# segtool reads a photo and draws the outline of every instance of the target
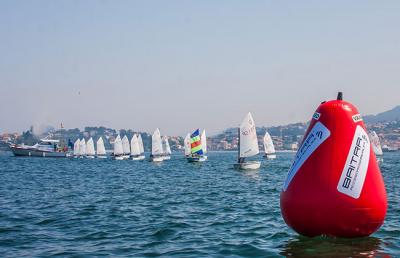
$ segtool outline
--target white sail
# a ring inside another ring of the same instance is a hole
[[[191,140],[189,132],[184,139],[184,151],[186,156],[190,155],[191,153]]]
[[[106,155],[106,152],[103,139],[102,138],[101,136],[96,143],[97,151],[97,155]]]
[[[206,133],[204,129],[203,130],[201,134],[201,143],[203,151],[203,154],[206,154],[207,152],[207,142]]]
[[[90,156],[94,156],[95,154],[94,142],[92,137],[87,141],[86,146],[86,155]]]
[[[123,153],[126,155],[130,154],[130,145],[128,137],[125,135],[122,139]]]
[[[154,131],[154,132],[152,136],[152,147],[151,151],[152,155],[162,155],[163,153],[162,141],[160,132],[158,128]]]
[[[120,155],[124,154],[123,148],[122,141],[120,137],[120,135],[118,135],[114,142],[114,156]]]
[[[383,153],[379,138],[375,131],[372,131],[369,135],[370,140],[372,144],[373,152],[374,150],[375,155],[383,155]]]
[[[80,141],[81,140],[77,139],[74,144],[74,148],[73,153],[74,156],[78,156],[80,153]]]
[[[240,147],[239,145],[240,151],[239,155],[241,158],[250,157],[256,155],[259,153],[258,143],[255,124],[252,116],[250,112],[249,112],[241,123],[239,131],[240,143]]]
[[[136,134],[134,134],[131,140],[131,156],[137,156],[141,154],[140,151],[140,147],[138,138]]]
[[[79,150],[80,148],[79,154],[82,156],[86,155],[86,143],[84,137],[81,141],[80,139],[80,145]]]
[[[143,154],[144,152],[144,147],[142,138],[140,134],[138,136],[138,140],[139,144],[140,154]]]
[[[168,138],[167,136],[162,137],[164,138],[164,147],[165,153],[166,155],[170,155],[172,153],[170,147],[169,143]]]
[[[275,152],[275,150],[273,142],[271,137],[269,133],[267,132],[266,131],[264,138],[264,148],[265,154],[274,154]]]

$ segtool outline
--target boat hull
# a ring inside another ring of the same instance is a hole
[[[169,156],[163,156],[163,159],[166,160],[170,160],[172,158]]]
[[[199,162],[203,162],[207,160],[207,156],[196,156],[198,157],[194,156],[196,157],[189,156],[188,158],[187,156],[187,161],[190,163]]]
[[[150,161],[153,162],[161,162],[165,160],[163,156],[152,156],[151,158],[150,156]]]
[[[44,151],[33,149],[27,148],[11,147],[10,145],[10,148],[14,155],[16,156],[35,157],[64,158],[68,157],[68,154],[65,152],[54,152]]]
[[[121,156],[113,156],[113,159],[116,160],[124,160],[125,159],[123,155],[119,155]]]
[[[131,156],[131,159],[136,161],[140,161],[145,159],[145,156]]]
[[[276,154],[265,154],[264,157],[268,159],[275,159],[276,158]]]
[[[105,155],[97,155],[96,158],[101,159],[105,159],[108,157]]]
[[[238,170],[255,170],[260,168],[261,164],[261,162],[259,161],[247,161],[249,162],[240,163],[236,163],[234,164],[234,168]]]

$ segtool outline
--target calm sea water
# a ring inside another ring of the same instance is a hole
[[[239,172],[231,169],[231,164],[235,159],[235,153],[229,152],[209,153],[209,161],[202,164],[189,164],[179,155],[173,156],[171,160],[158,165],[150,162],[73,159],[16,158],[4,153],[0,157],[0,257],[38,256],[117,256],[150,257],[160,256],[171,257],[273,257],[278,256],[311,257],[382,256],[386,254],[400,257],[400,153],[387,153],[381,166],[388,194],[389,208],[385,223],[381,229],[370,237],[358,239],[312,238],[301,237],[286,226],[280,214],[279,195],[294,154],[282,153],[273,161],[264,161],[261,169],[257,172]]]

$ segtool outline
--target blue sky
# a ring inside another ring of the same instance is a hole
[[[335,97],[337,90],[344,91],[345,98],[357,106],[362,114],[379,113],[400,104],[400,35],[398,27],[400,23],[400,2],[394,1],[119,1],[2,1],[0,5],[0,88],[3,97],[0,102],[0,132],[25,130],[31,125],[58,125],[61,121],[68,129],[88,125],[102,125],[118,128],[129,128],[151,132],[158,126],[164,134],[182,135],[197,127],[205,128],[211,133],[239,124],[248,111],[252,112],[257,125],[269,126],[308,120],[321,101]]]

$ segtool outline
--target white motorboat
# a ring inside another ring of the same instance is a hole
[[[32,146],[22,144],[20,145],[13,144],[9,145],[9,147],[12,152],[15,156],[40,157],[46,157],[63,158],[68,157],[70,156],[66,150],[59,147],[59,140],[43,139],[41,139],[38,143]]]

